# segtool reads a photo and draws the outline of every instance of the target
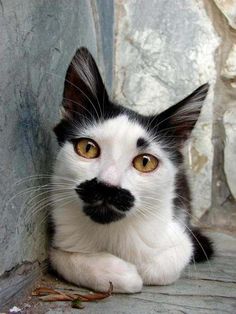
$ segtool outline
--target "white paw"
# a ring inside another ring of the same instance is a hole
[[[109,282],[112,282],[113,287],[113,291],[117,293],[136,293],[142,290],[143,283],[141,278],[137,271],[136,267],[132,264],[128,263],[117,257],[109,254],[104,254],[103,256],[99,256],[94,262],[94,266],[90,274],[90,286],[95,290],[103,292],[108,290],[109,286]]]
[[[147,270],[143,271],[142,274],[143,281],[145,285],[169,285],[173,283],[179,278],[181,273],[177,271],[173,270],[171,270],[168,272],[158,269],[153,265],[147,265]]]

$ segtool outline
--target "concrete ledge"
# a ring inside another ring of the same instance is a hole
[[[24,263],[20,266],[13,269],[3,275],[0,279],[0,311],[2,311],[8,304],[12,304],[23,298],[27,296],[35,283],[43,274],[47,268],[47,263],[45,262],[40,264],[37,262],[32,263]]]
[[[83,313],[109,314],[120,313],[134,314],[159,313],[171,313],[210,314],[235,313],[236,309],[236,266],[235,262],[236,248],[236,238],[230,235],[221,233],[211,232],[211,236],[214,240],[217,250],[215,258],[207,263],[191,265],[186,269],[181,278],[175,284],[168,286],[154,286],[144,287],[142,293],[130,295],[125,295],[117,294],[110,297],[99,302],[84,303],[85,307]],[[78,310],[71,308],[70,302],[52,302],[46,303],[40,302],[37,297],[31,297],[29,293],[27,298],[21,300],[15,303],[10,302],[8,306],[17,306],[22,309],[22,313],[27,314],[34,313],[41,314],[78,313]],[[50,275],[45,275],[38,283],[39,286],[45,286],[57,289],[68,289],[72,288],[78,290],[77,288]],[[84,289],[78,289],[83,292],[87,291]]]

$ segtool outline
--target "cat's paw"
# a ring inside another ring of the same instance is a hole
[[[136,293],[142,290],[143,283],[141,278],[137,271],[136,267],[134,265],[127,262],[115,256],[108,254],[104,254],[104,256],[100,256],[94,263],[94,267],[91,271],[90,275],[91,279],[90,285],[94,290],[104,292],[108,290],[109,286],[109,282],[112,282],[113,288],[113,292],[120,293]]]
[[[142,271],[142,278],[145,285],[156,285],[160,286],[164,285],[168,285],[172,284],[180,277],[181,273],[180,271],[170,270],[171,271],[166,271],[162,269],[158,269],[155,264],[147,264],[146,267],[146,269]]]

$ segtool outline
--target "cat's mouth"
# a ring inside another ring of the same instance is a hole
[[[134,203],[134,196],[127,190],[120,187],[110,186],[95,179],[83,182],[75,189],[80,198],[84,202],[83,209],[84,213],[88,216],[94,221],[101,224],[106,224],[120,220],[126,216],[125,212],[127,212],[133,207]]]
[[[126,216],[125,214],[118,211],[115,207],[104,202],[95,205],[91,204],[86,204],[83,206],[83,210],[85,214],[91,218],[94,222],[102,224],[106,224],[117,221],[125,217]]]

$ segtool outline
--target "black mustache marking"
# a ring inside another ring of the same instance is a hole
[[[104,223],[102,224],[113,222],[125,217],[125,212],[129,211],[134,204],[134,197],[128,190],[118,187],[114,186],[110,186],[102,182],[100,182],[96,178],[84,182],[77,186],[75,190],[83,201],[86,203],[83,209],[86,215],[87,215],[93,220],[99,223]]]
[[[102,224],[106,224],[117,221],[125,217],[125,214],[121,213],[118,212],[114,210],[107,205],[106,204],[102,204],[102,205],[93,206],[87,205],[85,205],[83,209],[84,213],[88,216],[95,222]]]

